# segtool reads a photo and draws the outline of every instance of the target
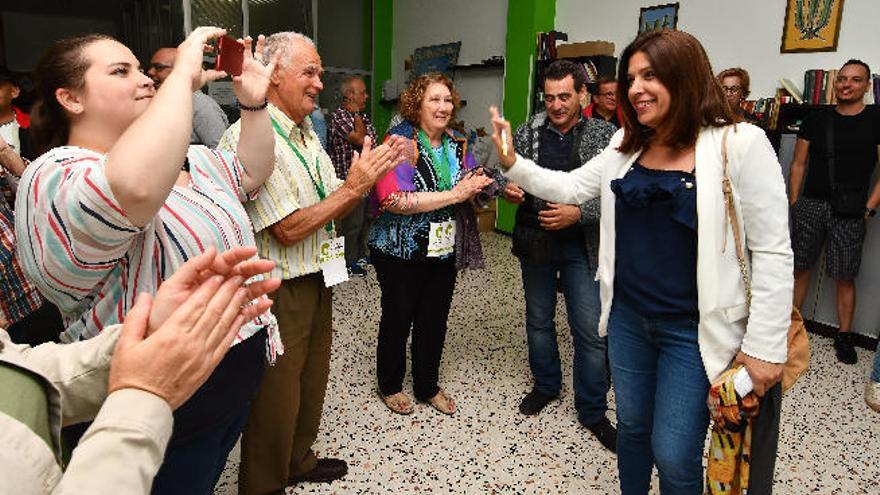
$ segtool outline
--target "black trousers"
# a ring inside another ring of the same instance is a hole
[[[749,495],[768,495],[772,493],[778,442],[781,411],[782,393],[781,384],[777,384],[766,392],[759,405],[759,414],[754,423],[752,432]]]
[[[414,395],[417,400],[426,401],[438,393],[439,368],[447,329],[447,321],[457,274],[454,259],[441,260],[434,258],[410,261],[388,256],[374,251],[372,258],[381,290],[381,316],[377,349],[377,374],[380,393],[390,395],[401,392],[406,366],[406,343],[412,329],[411,354]]]

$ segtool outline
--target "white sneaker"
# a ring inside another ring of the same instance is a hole
[[[865,401],[870,408],[877,412],[880,412],[880,383],[876,382],[869,381],[866,385],[865,390]]]

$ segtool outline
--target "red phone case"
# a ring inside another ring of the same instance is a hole
[[[226,35],[219,39],[217,51],[218,52],[215,63],[215,69],[223,71],[230,75],[238,76],[242,73],[244,45],[230,36]]]

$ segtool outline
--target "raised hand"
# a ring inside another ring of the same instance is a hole
[[[243,40],[239,40],[245,47],[243,58],[242,72],[240,76],[233,76],[233,90],[240,103],[244,105],[254,107],[262,105],[266,99],[266,95],[270,82],[270,78],[279,60],[279,54],[275,52],[268,64],[264,65],[265,36],[259,34],[254,52],[252,52],[253,42],[252,37],[247,37]]]
[[[147,335],[151,334],[164,324],[177,308],[184,304],[207,280],[214,276],[220,276],[225,279],[237,277],[245,281],[257,275],[269,272],[274,266],[274,262],[268,260],[252,259],[256,253],[256,247],[239,247],[228,250],[218,255],[214,247],[209,247],[207,251],[185,263],[169,278],[162,283],[157,291],[150,315]],[[248,294],[248,301],[258,300],[258,304],[251,304],[241,309],[241,314],[249,321],[263,313],[266,309],[256,312],[267,300],[264,295],[276,289],[281,282],[276,279],[266,279],[252,282],[245,286]]]
[[[184,42],[178,46],[177,56],[172,73],[181,73],[192,81],[192,91],[197,90],[207,83],[227,76],[224,71],[204,70],[202,66],[204,52],[213,50],[208,41],[222,36],[226,33],[225,29],[214,27],[201,26],[194,29]]]
[[[516,162],[516,157],[513,145],[511,127],[510,122],[501,117],[496,106],[490,106],[491,123],[493,128],[492,140],[495,144],[501,166],[505,170],[511,167]],[[502,134],[505,139],[506,144],[502,144]]]

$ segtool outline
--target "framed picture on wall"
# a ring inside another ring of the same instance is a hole
[[[639,20],[639,34],[647,31],[651,31],[663,29],[676,29],[679,6],[678,2],[669,4],[659,5],[641,8]]]
[[[844,0],[787,0],[786,12],[781,43],[781,53],[836,51],[839,35]]]

